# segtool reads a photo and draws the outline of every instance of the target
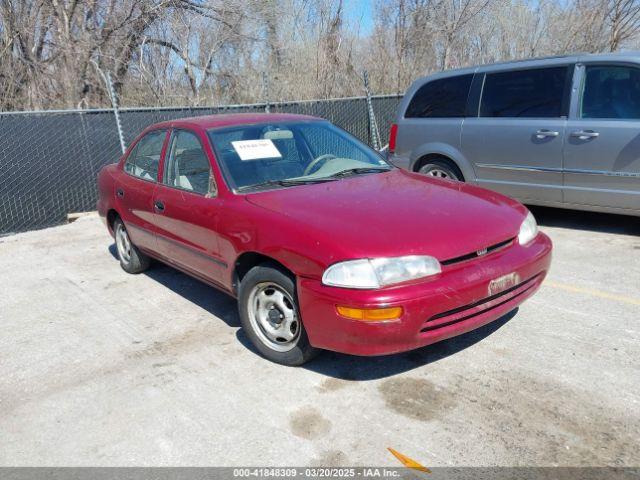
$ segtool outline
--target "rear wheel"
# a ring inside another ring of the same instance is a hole
[[[245,276],[240,284],[238,305],[242,327],[257,350],[266,358],[274,362],[291,366],[301,365],[317,355],[319,350],[311,346],[300,317],[295,288],[295,283],[292,277],[269,265],[261,265],[251,269]]]
[[[149,267],[150,261],[149,257],[140,251],[131,241],[125,226],[121,219],[117,218],[114,222],[113,229],[115,235],[116,247],[121,267],[128,273],[134,274],[141,273]]]
[[[428,159],[417,171],[420,173],[434,177],[459,181],[464,181],[462,174],[456,165],[444,159]]]

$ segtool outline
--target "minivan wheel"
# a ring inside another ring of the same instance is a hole
[[[149,267],[150,263],[150,258],[140,251],[131,241],[125,226],[121,219],[119,217],[114,221],[113,228],[116,246],[121,267],[128,273],[135,274],[141,273]]]
[[[464,180],[462,175],[458,168],[448,162],[440,160],[429,160],[418,169],[418,173],[445,179],[460,181]]]
[[[238,302],[241,325],[246,334],[260,354],[271,361],[285,365],[294,366],[301,365],[316,356],[320,352],[310,344],[300,316],[295,288],[295,281],[288,275],[276,268],[269,265],[261,265],[251,269],[240,282]]]

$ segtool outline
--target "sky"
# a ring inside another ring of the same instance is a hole
[[[373,26],[373,20],[374,0],[345,0],[345,13],[348,20],[354,24],[360,23],[360,29],[361,27],[360,35],[366,35],[372,32]]]
[[[372,32],[373,28],[373,14],[375,7],[375,0],[344,0],[346,17],[354,24],[360,23],[361,27],[360,34],[365,36]],[[523,0],[534,8],[538,4],[539,0]],[[555,0],[559,3],[557,4],[566,5],[569,0]]]

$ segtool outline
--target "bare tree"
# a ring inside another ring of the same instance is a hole
[[[604,52],[636,47],[640,41],[640,0],[410,0],[376,0],[372,8],[373,28],[363,33],[346,0],[0,0],[0,110],[91,107],[109,105],[108,95],[98,71],[110,71],[123,105],[196,105],[251,102],[263,99],[263,75],[269,79],[269,96],[275,100],[362,95],[361,71],[367,68],[374,93],[401,93],[418,76],[439,70],[496,61],[573,52]]]
[[[608,7],[607,18],[610,24],[609,41],[609,50],[612,52],[617,50],[627,41],[637,36],[640,26],[640,1],[636,0],[608,0]]]
[[[440,50],[439,69],[445,69],[460,65],[460,60],[456,61],[452,57],[452,50],[462,30],[481,12],[488,6],[491,0],[440,0],[434,7],[436,11],[437,24],[441,25],[439,29],[440,37]]]

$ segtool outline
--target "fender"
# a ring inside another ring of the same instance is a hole
[[[415,171],[415,166],[420,159],[428,155],[440,155],[448,158],[456,164],[462,173],[466,182],[476,184],[477,178],[472,162],[467,159],[458,149],[446,143],[436,142],[432,142],[423,144],[413,150],[410,157],[409,168],[410,171]]]

